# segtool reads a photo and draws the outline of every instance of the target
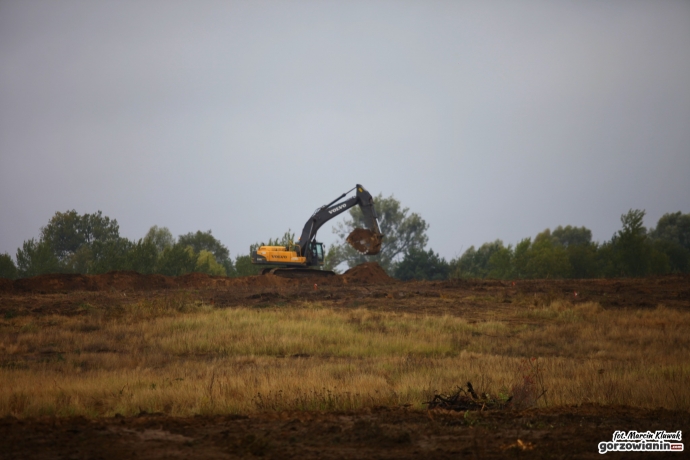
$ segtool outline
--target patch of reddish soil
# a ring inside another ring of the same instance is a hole
[[[482,320],[486,315],[529,305],[546,304],[554,300],[563,300],[573,303],[596,302],[606,309],[667,307],[690,310],[690,275],[673,275],[634,279],[544,280],[518,280],[514,281],[482,280],[418,281],[401,282],[389,277],[377,263],[365,263],[349,270],[343,274],[316,280],[264,275],[239,278],[218,277],[195,273],[177,277],[157,275],[141,275],[135,272],[113,272],[101,275],[58,274],[17,280],[0,279],[0,316],[60,314],[71,315],[84,313],[84,305],[96,305],[106,308],[161,295],[187,295],[221,308],[240,306],[283,306],[294,302],[317,301],[331,308],[366,308],[428,314],[461,316],[469,320]]]
[[[0,457],[42,459],[83,458],[119,459],[126,458],[192,458],[196,459],[258,457],[281,459],[297,458],[301,460],[347,458],[410,459],[424,458],[445,459],[472,458],[496,459],[503,458],[601,458],[597,443],[611,440],[614,431],[675,431],[690,432],[690,417],[684,411],[648,410],[618,406],[608,407],[586,405],[578,407],[567,407],[518,411],[451,412],[445,411],[410,411],[403,408],[383,408],[343,413],[269,413],[250,416],[204,416],[178,418],[157,414],[142,414],[137,417],[91,418],[44,418],[20,420],[10,417],[0,419]],[[623,458],[681,458],[679,453],[640,453],[626,452]]]
[[[398,281],[393,278],[389,277],[387,273],[382,269],[378,263],[374,262],[361,264],[346,271],[342,276],[342,277],[346,283],[358,283],[381,284],[389,284]]]
[[[298,284],[312,284],[315,280],[308,278],[290,279],[274,275],[261,275],[238,278],[212,276],[200,273],[191,273],[176,277],[160,275],[144,275],[131,271],[115,271],[104,274],[94,275],[72,274],[50,274],[15,280],[0,279],[0,292],[37,293],[76,291],[134,291],[172,289],[224,288],[235,287],[241,288],[282,287]],[[356,283],[383,284],[396,282],[375,262],[360,265],[349,270],[344,274],[329,278],[316,278],[318,284],[337,285],[352,282]]]
[[[94,291],[123,290],[149,290],[168,289],[183,286],[188,278],[183,277],[174,278],[161,275],[144,275],[131,271],[118,271],[97,275],[67,274],[52,274],[40,275],[35,277],[15,280],[11,285],[0,286],[5,291],[12,290],[19,292],[36,292],[41,293],[61,291]]]

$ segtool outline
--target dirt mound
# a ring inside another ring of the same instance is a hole
[[[14,286],[14,282],[10,279],[2,278],[0,278],[0,292],[8,292],[12,291]]]
[[[195,273],[188,273],[174,278],[175,284],[179,287],[191,288],[202,287],[216,286],[217,284],[216,280],[211,276],[207,274],[193,272]]]
[[[357,228],[349,234],[346,240],[349,244],[359,252],[363,254],[371,255],[375,255],[380,252],[383,239],[383,236],[366,229]]]
[[[342,276],[346,283],[353,283],[351,282],[359,283],[384,284],[395,283],[397,280],[388,276],[388,275],[378,263],[374,262],[369,262],[367,263],[361,264],[346,271]]]
[[[87,291],[128,290],[148,290],[174,288],[184,284],[179,282],[174,278],[161,275],[142,275],[133,271],[118,271],[97,275],[69,274],[46,274],[30,278],[20,279],[0,284],[0,292],[16,291],[23,292]]]
[[[133,271],[115,271],[100,275],[90,275],[98,290],[106,290],[110,289],[119,290],[146,290],[173,288],[179,286],[178,278],[169,277],[157,274],[147,275],[142,275]]]
[[[37,291],[42,292],[47,291],[70,290],[97,290],[98,288],[90,279],[89,275],[73,274],[46,274],[29,278],[14,280],[14,289],[20,291]]]

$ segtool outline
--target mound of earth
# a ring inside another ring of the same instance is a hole
[[[0,278],[0,292],[8,292],[13,290],[14,283],[12,280],[4,278]]]
[[[344,282],[349,283],[355,282],[356,283],[385,284],[393,283],[398,281],[388,276],[388,275],[378,263],[374,262],[369,262],[367,263],[361,264],[346,271],[342,276]]]
[[[115,271],[103,274],[95,275],[71,274],[47,274],[13,281],[9,284],[0,285],[0,289],[4,291],[35,292],[78,291],[130,290],[149,290],[174,288],[183,285],[174,278],[161,275],[142,275],[133,271]]]

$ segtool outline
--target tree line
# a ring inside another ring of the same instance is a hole
[[[39,238],[26,240],[16,253],[16,263],[8,253],[0,254],[0,277],[14,279],[50,273],[72,273],[97,274],[120,270],[130,270],[145,274],[158,274],[177,276],[193,272],[222,276],[245,276],[258,273],[258,268],[252,265],[248,255],[239,255],[232,260],[228,248],[212,235],[211,230],[192,232],[174,237],[167,227],[152,226],[144,237],[135,241],[120,236],[118,221],[102,215],[101,211],[91,214],[79,214],[74,210],[65,212],[57,212],[41,230]]]
[[[407,253],[397,266],[395,272],[399,279],[487,278],[500,279],[579,278],[637,277],[675,273],[690,273],[690,214],[668,213],[660,218],[655,228],[646,229],[643,222],[645,210],[631,210],[621,216],[622,227],[607,241],[600,243],[592,241],[592,232],[585,227],[559,226],[552,231],[547,229],[532,238],[524,238],[514,246],[505,244],[500,240],[485,243],[478,248],[470,247],[459,257],[448,262],[430,250],[416,249]]]
[[[409,209],[401,207],[400,202],[393,197],[383,198],[380,194],[375,200],[375,205],[385,239],[381,254],[375,257],[363,256],[343,242],[350,230],[366,225],[360,208],[352,208],[349,219],[335,226],[334,231],[342,242],[330,248],[327,261],[334,267],[345,261],[349,267],[368,261],[375,260],[391,275],[403,280],[415,279],[440,280],[451,278],[484,278],[505,279],[635,277],[673,273],[690,273],[690,214],[668,213],[661,217],[655,227],[648,230],[644,225],[645,210],[632,209],[621,216],[621,229],[614,234],[610,240],[600,243],[592,241],[592,232],[585,227],[559,226],[552,231],[547,229],[532,238],[524,238],[514,246],[505,244],[500,240],[486,243],[477,248],[471,246],[461,256],[448,261],[430,249],[426,250],[428,224],[417,213],[409,213]]]
[[[533,238],[529,237],[512,246],[498,240],[467,249],[461,256],[448,261],[426,247],[428,240],[426,233],[429,226],[419,214],[413,213],[392,196],[385,198],[380,194],[374,199],[380,227],[385,237],[381,253],[375,256],[363,256],[345,242],[347,235],[355,228],[367,227],[359,207],[351,208],[349,216],[333,228],[340,241],[327,251],[325,268],[336,270],[346,264],[349,268],[365,262],[377,261],[390,275],[403,280],[416,279],[439,280],[451,278],[488,278],[503,279],[633,277],[672,273],[690,273],[690,214],[668,213],[661,217],[655,228],[647,229],[644,225],[645,210],[631,210],[621,216],[621,229],[612,236],[611,240],[600,243],[592,241],[592,232],[585,227],[559,226],[552,231],[548,228]],[[0,278],[23,278],[49,273],[73,273],[96,274],[117,270],[131,270],[144,274],[158,274],[177,276],[193,272],[232,277],[254,275],[262,268],[251,264],[250,255],[237,255],[233,260],[228,249],[208,231],[196,231],[174,237],[167,227],[152,226],[143,238],[135,241],[120,236],[118,222],[99,212],[81,215],[72,210],[65,212],[57,212],[41,230],[39,238],[26,240],[16,253],[15,260],[8,254],[0,254]],[[268,240],[268,245],[291,245],[296,235],[289,230],[282,237]],[[265,243],[256,243],[250,246],[250,251]]]

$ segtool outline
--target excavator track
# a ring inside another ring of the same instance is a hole
[[[266,268],[261,271],[261,275],[271,274],[287,278],[314,279],[320,279],[330,277],[335,275],[335,272],[327,270],[319,270],[307,268],[295,267],[276,267],[274,268]]]

